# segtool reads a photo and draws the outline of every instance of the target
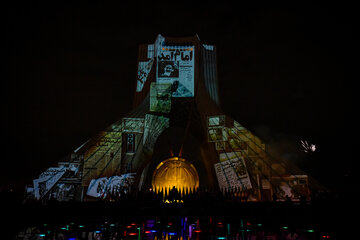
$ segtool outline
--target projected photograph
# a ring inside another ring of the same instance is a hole
[[[155,112],[169,113],[171,109],[171,84],[163,84],[151,83],[150,94],[150,111]]]
[[[146,114],[145,119],[145,125],[143,137],[143,142],[144,146],[147,150],[152,151],[155,145],[157,139],[163,131],[165,129],[169,127],[169,118],[164,117],[162,116],[158,116],[150,114]]]
[[[215,142],[215,149],[218,150],[225,150],[225,142],[223,141],[217,141],[219,142]]]
[[[161,77],[165,77],[178,78],[179,76],[179,62],[177,61],[159,61],[158,64],[158,76]]]
[[[209,128],[208,131],[208,141],[210,142],[225,141],[227,140],[227,136],[225,130],[224,132],[224,128],[220,127],[217,127],[213,128]]]
[[[305,175],[291,175],[293,176],[281,177],[272,177],[271,181],[274,186],[275,186],[273,190],[276,195],[277,195],[278,201],[282,201],[286,200],[287,197],[289,197],[293,200],[299,200],[301,195],[306,196],[309,194],[308,185],[308,177]]]
[[[217,116],[209,116],[208,119],[208,127],[223,126],[225,125],[225,117],[224,115],[221,115]]]
[[[231,149],[236,150],[247,151],[248,149],[248,145],[246,141],[242,141],[241,139],[231,138],[233,139],[229,139],[229,144]]]

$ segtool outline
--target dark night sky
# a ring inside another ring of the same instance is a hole
[[[268,142],[298,141],[304,139],[318,145],[318,151],[298,164],[327,185],[341,188],[354,178],[354,143],[350,141],[355,131],[354,107],[355,85],[355,44],[354,35],[356,15],[354,6],[334,5],[263,6],[253,7],[235,5],[230,2],[204,5],[183,2],[160,4],[136,2],[132,4],[86,3],[36,3],[10,4],[4,7],[2,51],[6,61],[2,84],[2,136],[6,142],[2,144],[2,155],[1,188],[11,187],[20,191],[43,171],[56,163],[96,133],[119,119],[131,109],[136,80],[138,43],[153,43],[158,33],[167,36],[191,36],[197,33],[203,42],[216,45],[218,52],[218,74],[221,104],[224,111]]]

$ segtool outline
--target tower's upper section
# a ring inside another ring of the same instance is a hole
[[[211,45],[202,44],[198,36],[177,38],[173,37],[164,37],[159,34],[153,44],[143,44],[139,46],[138,65],[137,80],[134,106],[138,106],[142,102],[149,96],[159,100],[163,102],[172,98],[195,98],[200,85],[204,86],[212,100],[217,104],[219,103],[218,94],[216,52],[215,46]],[[150,99],[150,109],[152,103]]]

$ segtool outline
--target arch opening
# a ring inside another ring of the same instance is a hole
[[[175,188],[180,192],[187,191],[191,191],[199,187],[199,177],[195,167],[190,163],[183,158],[175,157],[171,157],[161,162],[156,168],[153,174],[152,181],[152,186],[156,192],[167,189],[167,190]]]

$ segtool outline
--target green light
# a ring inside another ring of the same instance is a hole
[[[286,226],[282,227],[282,229],[289,229],[287,228],[289,227]]]
[[[43,224],[44,227],[48,226],[46,225],[48,224]]]
[[[217,239],[226,239],[226,237],[217,237]]]
[[[308,229],[310,230],[307,230],[307,232],[312,233],[316,231],[312,229]]]
[[[83,225],[79,225],[79,228],[83,228],[84,226]]]
[[[66,230],[66,227],[63,227],[60,229],[65,230]]]
[[[257,224],[257,226],[261,227],[263,225],[261,224]]]
[[[114,224],[110,224],[111,227],[114,227],[116,225]]]

